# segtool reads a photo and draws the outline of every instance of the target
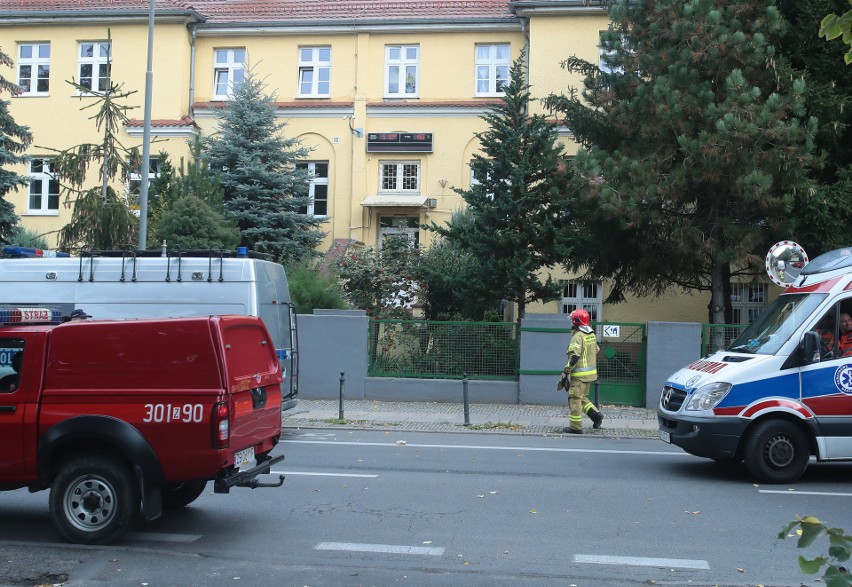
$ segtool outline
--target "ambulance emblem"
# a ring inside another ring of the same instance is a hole
[[[685,382],[685,387],[688,388],[693,388],[697,382],[701,379],[701,375],[697,375],[692,377]]]
[[[847,364],[838,368],[835,373],[834,380],[836,387],[845,394],[852,395],[852,364]]]

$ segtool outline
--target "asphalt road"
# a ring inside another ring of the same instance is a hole
[[[286,586],[455,585],[736,585],[793,586],[822,584],[798,571],[797,555],[825,554],[827,542],[806,551],[797,550],[794,539],[776,540],[777,533],[798,514],[815,515],[830,524],[852,530],[852,465],[812,465],[795,486],[755,486],[741,467],[725,466],[689,456],[675,448],[650,439],[486,435],[330,430],[288,432],[280,449],[288,458],[277,470],[288,476],[283,487],[275,489],[234,489],[230,495],[214,495],[211,489],[191,506],[135,528],[122,542],[103,548],[60,544],[47,518],[47,494],[18,491],[0,494],[0,585],[78,585],[155,586],[282,585]]]

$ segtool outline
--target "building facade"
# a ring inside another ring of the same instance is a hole
[[[479,145],[475,134],[487,129],[481,117],[498,98],[512,62],[525,51],[532,94],[537,99],[578,84],[559,64],[573,54],[596,63],[599,59],[599,34],[609,23],[604,9],[593,0],[200,0],[187,3],[170,0],[154,0],[150,169],[156,174],[158,153],[165,151],[174,164],[189,154],[188,140],[216,133],[219,114],[249,70],[263,81],[288,135],[312,150],[302,164],[312,172],[312,203],[307,212],[323,219],[327,236],[320,251],[335,256],[352,243],[375,245],[387,234],[404,233],[416,243],[428,246],[432,234],[419,228],[420,224],[445,221],[465,203],[452,188],[468,189],[472,180],[469,164]],[[62,200],[50,170],[51,150],[99,140],[100,135],[85,106],[93,99],[66,83],[69,79],[94,90],[105,89],[108,78],[134,92],[126,102],[132,106],[122,139],[128,147],[142,144],[150,3],[145,0],[0,0],[0,48],[14,59],[14,70],[2,73],[25,90],[11,100],[11,114],[34,133],[29,166],[15,170],[31,178],[29,189],[8,195],[25,226],[55,242],[55,232],[69,221],[73,203]],[[673,293],[667,298],[633,301],[603,309],[606,284],[573,281],[566,275],[563,300],[530,308],[532,312],[565,312],[586,306],[597,320],[644,322],[648,320],[706,321],[706,295]],[[769,294],[765,284],[760,291],[741,291],[743,313],[749,311],[748,299],[765,301]],[[559,131],[568,155],[577,149],[567,128]],[[130,196],[142,178],[137,176],[125,186]]]

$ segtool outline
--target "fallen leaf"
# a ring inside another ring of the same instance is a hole
[[[692,515],[697,515],[701,513],[700,511],[684,511],[684,513]]]
[[[492,492],[488,492],[492,495],[498,494],[497,493],[497,491],[490,491]]]
[[[397,445],[401,446],[406,445],[406,441],[404,440],[398,440],[397,442],[396,440],[396,445]]]
[[[738,567],[736,570],[740,573],[744,573],[744,569]]]
[[[532,514],[537,514],[537,510],[535,509],[531,509],[530,512]]]
[[[422,544],[432,544],[432,541],[423,541]]]
[[[483,498],[486,497],[482,494],[479,494],[478,497],[479,498]]]

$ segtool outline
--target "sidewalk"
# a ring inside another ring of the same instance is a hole
[[[344,400],[343,420],[339,419],[339,400],[322,400],[300,399],[296,407],[283,413],[284,428],[309,429],[354,429],[506,434],[561,435],[568,424],[568,406],[470,403],[469,408],[469,425],[465,426],[463,403],[427,402],[390,402],[367,400]],[[602,405],[604,419],[602,429],[593,430],[589,419],[584,417],[584,433],[590,436],[658,438],[657,411],[643,408]]]

